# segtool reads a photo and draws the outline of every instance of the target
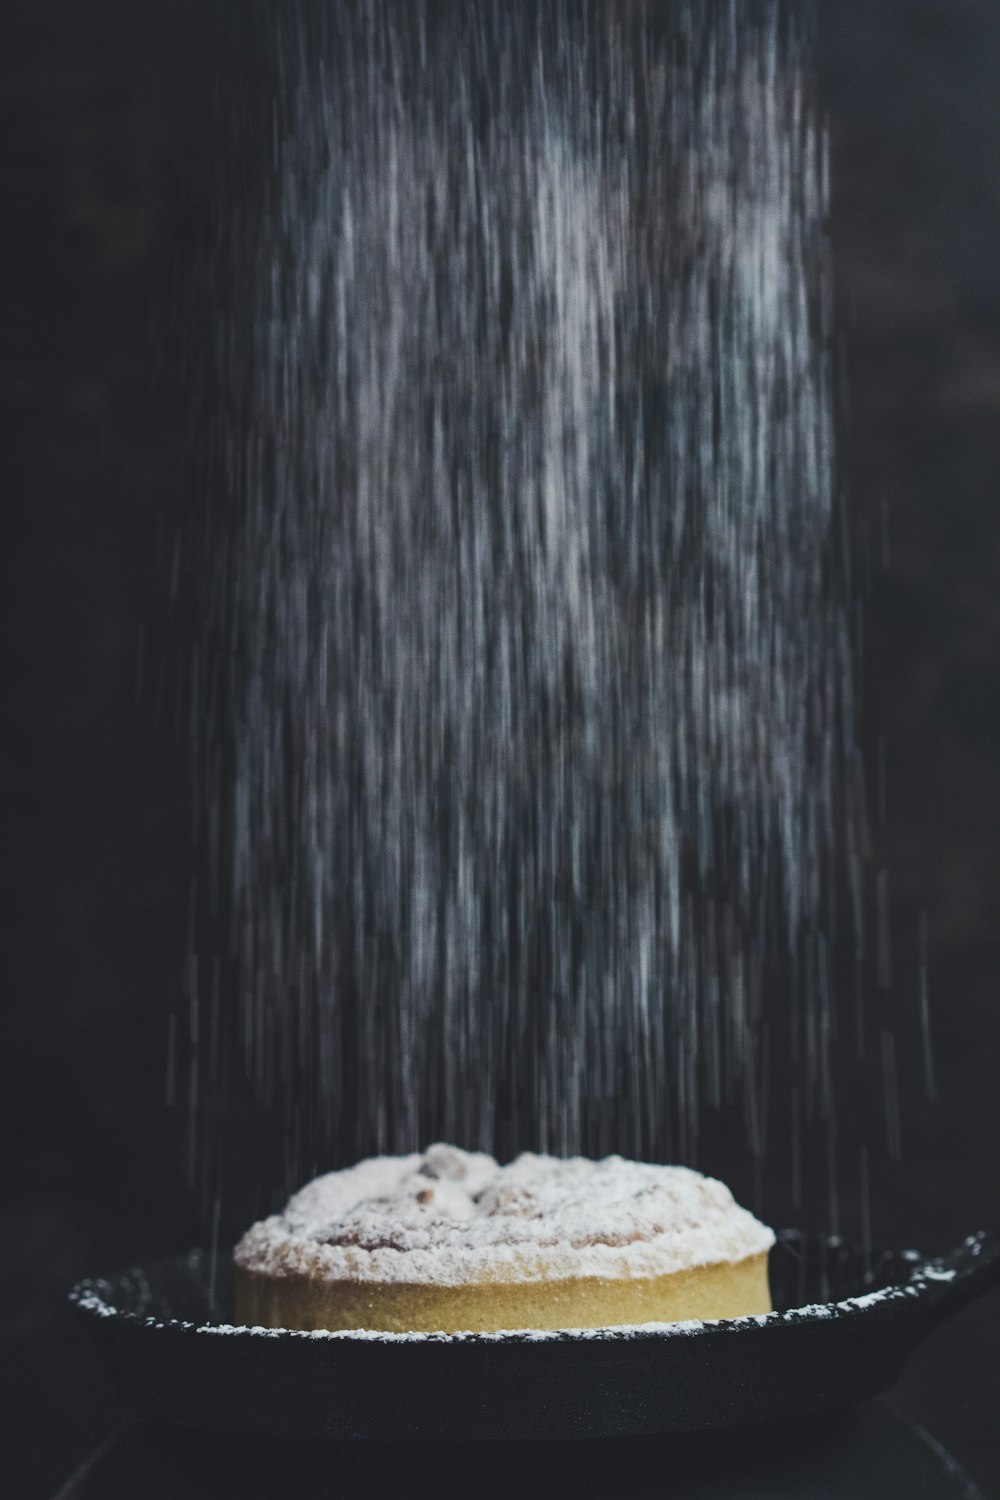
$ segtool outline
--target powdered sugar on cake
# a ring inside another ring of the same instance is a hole
[[[253,1226],[235,1249],[237,1265],[260,1274],[458,1286],[472,1281],[504,1283],[570,1277],[655,1277],[709,1264],[736,1262],[767,1251],[775,1241],[772,1232],[736,1203],[724,1184],[687,1169],[626,1161],[616,1155],[600,1161],[525,1153],[503,1167],[490,1156],[436,1144],[422,1154],[373,1158],[314,1180],[291,1199],[284,1211]]]

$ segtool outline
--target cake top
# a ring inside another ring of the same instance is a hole
[[[503,1167],[490,1156],[437,1143],[421,1154],[368,1159],[348,1169],[319,1177],[293,1196],[282,1213],[255,1224],[237,1245],[234,1258],[241,1268],[270,1275],[438,1285],[546,1280],[574,1277],[653,1277],[711,1264],[738,1261],[767,1251],[774,1242],[773,1233],[739,1205],[724,1184],[686,1168],[631,1162],[614,1155],[599,1161],[524,1153]]]

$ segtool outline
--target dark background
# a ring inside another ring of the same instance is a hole
[[[205,1226],[183,1178],[181,1124],[163,1105],[167,1019],[178,1003],[192,846],[183,746],[136,692],[140,657],[147,680],[167,629],[158,556],[184,506],[193,390],[211,327],[190,325],[212,212],[212,98],[220,77],[217,24],[224,0],[8,0],[0,43],[0,426],[5,471],[0,515],[2,695],[0,738],[0,1408],[9,1494],[44,1497],[115,1421],[119,1409],[60,1300],[76,1276],[204,1240]],[[825,0],[820,65],[833,142],[834,239],[847,403],[841,453],[864,576],[863,717],[872,788],[873,868],[887,871],[894,959],[893,1020],[902,1048],[904,1155],[876,1182],[875,1237],[942,1250],[973,1228],[1000,1221],[997,991],[1000,953],[1000,259],[1000,0]],[[990,1298],[927,1343],[895,1395],[1000,1495],[1000,1299]],[[928,917],[930,998],[941,1097],[928,1103],[920,1086],[916,936],[921,910]]]

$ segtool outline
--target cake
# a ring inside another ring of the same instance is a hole
[[[774,1234],[735,1201],[725,1185],[686,1168],[631,1162],[614,1155],[599,1161],[525,1153],[502,1167],[491,1156],[437,1144],[421,1154],[374,1158],[315,1179],[290,1199],[285,1210],[252,1226],[235,1248],[237,1320],[246,1325],[299,1330],[378,1330],[400,1333],[582,1328],[732,1317],[771,1311],[766,1264]]]

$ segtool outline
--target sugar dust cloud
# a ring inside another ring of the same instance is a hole
[[[218,1075],[239,1074],[284,1133],[289,1186],[314,1163],[448,1140],[509,1155],[522,1147],[696,1162],[705,1112],[729,1110],[757,1158],[778,1128],[794,1175],[809,1119],[837,1137],[832,1055],[852,1026],[836,1014],[831,953],[862,948],[862,844],[849,551],[836,474],[827,144],[813,78],[814,20],[809,6],[556,0],[546,5],[328,2],[275,7],[273,126],[263,203],[242,219],[230,195],[218,275],[239,274],[251,294],[221,320],[219,372],[230,411],[218,434],[227,498],[205,517],[198,559],[204,630],[188,680],[202,870],[193,925],[187,1102],[197,1124]],[[781,1054],[791,1097],[773,1098],[770,1057]]]

